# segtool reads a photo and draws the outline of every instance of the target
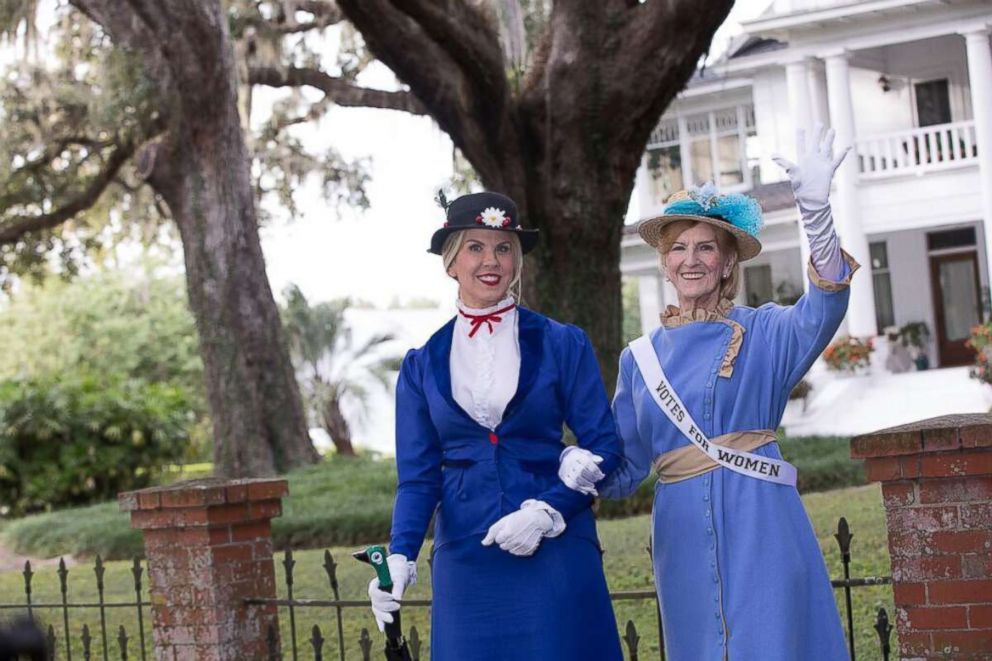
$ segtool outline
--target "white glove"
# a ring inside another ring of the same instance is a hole
[[[416,562],[408,561],[405,555],[399,554],[392,554],[387,557],[387,564],[393,584],[392,592],[387,592],[380,589],[380,583],[377,577],[371,580],[368,586],[368,593],[371,600],[372,609],[379,631],[384,632],[385,623],[393,623],[392,613],[400,609],[402,597],[406,588],[415,584],[417,579]]]
[[[558,474],[563,483],[571,489],[587,495],[599,495],[594,484],[606,477],[598,465],[603,461],[602,457],[577,446],[569,446],[563,450],[560,456],[560,464]]]
[[[832,128],[824,133],[824,125],[817,123],[808,141],[803,129],[797,130],[797,164],[777,155],[772,159],[787,172],[801,213],[803,225],[809,241],[811,259],[816,270],[823,278],[834,281],[839,280],[844,272],[844,261],[840,248],[839,240],[834,230],[829,202],[829,194],[833,175],[851,148],[849,145],[835,157],[831,156],[835,132]]]
[[[565,529],[564,520],[558,512],[542,501],[528,500],[523,503],[520,509],[501,518],[491,526],[481,544],[488,546],[495,542],[501,549],[518,556],[530,556],[536,551],[542,539],[546,536],[557,536]]]

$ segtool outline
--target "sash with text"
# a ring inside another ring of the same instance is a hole
[[[721,466],[750,477],[771,482],[795,487],[797,475],[795,467],[787,462],[711,443],[692,418],[667,379],[648,336],[643,336],[630,343],[630,349],[640,372],[656,403],[670,420],[696,447]],[[651,384],[657,384],[653,389]]]

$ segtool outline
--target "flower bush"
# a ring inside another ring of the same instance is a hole
[[[970,370],[971,377],[979,380],[984,383],[992,384],[992,321],[972,327],[970,337],[965,344],[976,352],[975,363]]]
[[[839,338],[829,345],[822,355],[828,368],[834,371],[854,371],[860,367],[868,367],[870,363],[870,355],[874,350],[873,338],[860,338],[843,336]]]

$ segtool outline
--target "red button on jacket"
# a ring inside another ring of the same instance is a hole
[[[490,431],[489,438],[490,443],[494,445],[498,443],[498,437],[495,433],[491,432]]]

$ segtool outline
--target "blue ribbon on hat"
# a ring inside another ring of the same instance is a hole
[[[665,207],[664,215],[696,215],[722,219],[753,236],[757,236],[763,224],[762,210],[759,203],[752,197],[739,193],[720,195],[713,182],[688,189],[689,198],[676,201]]]

